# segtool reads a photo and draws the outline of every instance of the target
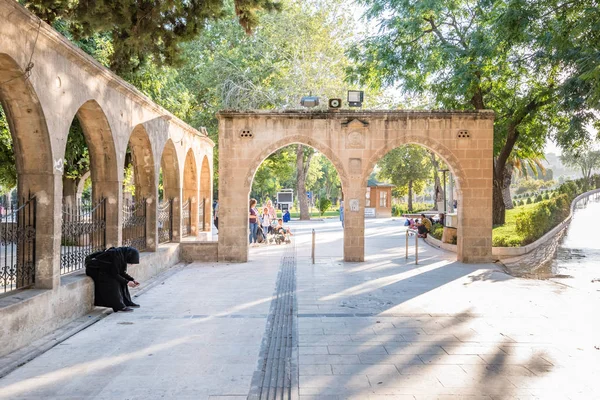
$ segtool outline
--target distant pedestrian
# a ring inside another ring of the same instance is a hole
[[[213,211],[214,219],[214,224],[218,231],[218,221],[219,205],[218,200],[215,200],[215,203]]]
[[[340,211],[340,219],[343,229],[344,227],[344,202],[342,199],[340,202],[339,213]]]
[[[257,201],[253,198],[251,198],[249,206],[249,226],[250,230],[249,235],[249,244],[257,243],[257,232],[259,220],[259,214],[256,208]]]
[[[271,227],[271,223],[273,220],[270,215],[267,207],[264,207],[263,210],[262,221],[263,233],[265,234],[270,233]]]
[[[264,206],[268,209],[268,213],[271,220],[274,221],[277,219],[276,211],[270,199],[267,199],[266,205]]]

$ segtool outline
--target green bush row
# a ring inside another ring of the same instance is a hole
[[[413,203],[413,210],[409,212],[407,204],[392,204],[392,216],[401,216],[404,214],[413,213],[417,213],[430,210],[433,208],[433,204],[422,203]]]
[[[522,246],[528,244],[538,239],[555,227],[568,217],[570,208],[570,200],[568,194],[562,194],[549,200],[542,201],[536,207],[523,211],[516,216],[516,231],[522,236],[523,240]]]

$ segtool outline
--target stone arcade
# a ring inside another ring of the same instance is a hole
[[[70,125],[75,117],[79,118],[90,152],[91,166],[92,198],[106,198],[105,243],[107,247],[121,245],[123,238],[123,188],[125,155],[128,145],[131,150],[135,174],[136,194],[146,199],[145,251],[142,256],[142,262],[132,273],[142,281],[180,261],[179,249],[182,233],[182,205],[188,200],[191,217],[186,224],[190,237],[204,239],[210,235],[211,223],[213,143],[205,133],[190,127],[92,59],[57,32],[12,0],[0,0],[0,100],[8,120],[13,141],[18,179],[18,192],[22,197],[30,193],[36,200],[34,279],[32,289],[8,292],[0,298],[0,357],[21,347],[91,310],[93,293],[91,281],[81,271],[61,275],[61,219],[63,199],[63,162]],[[159,170],[163,171],[164,199],[172,199],[172,233],[171,242],[159,245],[157,215]],[[203,198],[208,206],[201,222],[199,207]]]

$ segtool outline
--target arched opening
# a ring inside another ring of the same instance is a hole
[[[200,178],[200,186],[199,209],[199,230],[204,231],[211,231],[211,214],[212,206],[211,191],[212,193],[211,184],[211,172],[209,164],[208,157],[204,156],[201,169]]]
[[[129,140],[125,160],[125,176],[123,192],[125,198],[123,204],[123,232],[122,241],[124,246],[130,246],[142,251],[156,251],[156,219],[151,216],[156,215],[156,205],[158,192],[155,180],[155,167],[151,143],[145,128],[141,125],[137,125],[133,130]]]
[[[181,209],[182,219],[182,237],[196,236],[198,232],[197,228],[198,228],[198,174],[196,160],[192,149],[189,149],[186,155],[184,166],[183,191],[183,196]]]
[[[367,252],[366,257],[390,253],[391,258],[406,250],[398,248],[397,243],[405,243],[409,234],[418,237],[427,237],[453,245],[457,244],[460,232],[459,221],[463,216],[458,211],[462,195],[460,185],[463,175],[460,165],[454,157],[442,147],[432,142],[424,144],[424,140],[410,140],[391,144],[374,155],[369,162],[369,174],[365,177],[365,241]],[[389,240],[396,244],[386,246],[383,239]],[[423,246],[419,253],[427,252],[431,248]],[[414,248],[411,239],[409,247]]]
[[[180,227],[178,221],[180,221],[180,195],[181,190],[179,168],[179,164],[175,147],[171,139],[168,139],[164,147],[161,158],[161,165],[159,177],[159,195],[158,218],[158,229],[159,243],[178,242],[179,238]]]
[[[27,75],[10,56],[0,53],[0,120],[2,176],[0,184],[4,195],[11,194],[14,200],[7,198],[2,206],[1,233],[2,256],[0,260],[0,293],[34,285],[40,288],[51,288],[58,282],[54,267],[54,227],[57,222],[54,216],[54,172],[52,148],[44,114],[40,103]],[[36,206],[36,195],[41,193],[46,201]]]
[[[258,254],[268,254],[278,250],[279,246],[268,247],[272,245],[284,244],[288,241],[295,240],[297,249],[310,245],[310,232],[313,228],[319,237],[318,255],[337,258],[343,258],[343,244],[344,236],[342,204],[342,183],[344,179],[338,174],[340,162],[325,146],[316,147],[299,140],[292,140],[287,142],[275,143],[263,151],[251,165],[249,172],[251,176],[244,218],[249,227],[247,237],[246,246],[257,238],[259,248],[263,242],[267,250],[257,250]],[[256,236],[248,216],[250,212],[248,206],[251,198],[257,201],[256,209],[260,221],[256,228]],[[283,234],[277,231],[279,226],[284,226]],[[286,235],[288,227],[294,236]],[[298,222],[303,219],[316,222]],[[300,206],[304,200],[304,209]]]
[[[61,274],[72,272],[83,268],[85,257],[94,252],[105,249],[107,244],[107,207],[107,197],[118,191],[117,176],[117,159],[111,129],[104,113],[99,104],[93,100],[89,100],[80,107],[70,125],[66,144],[63,169],[63,193],[61,239],[61,261],[60,266]],[[82,196],[85,190],[86,196]]]

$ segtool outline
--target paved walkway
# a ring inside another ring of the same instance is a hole
[[[404,228],[395,220],[368,220],[367,225],[367,259],[366,263],[342,263],[341,229],[337,221],[294,223],[295,256],[290,245],[252,248],[250,264],[192,264],[138,297],[142,308],[132,313],[111,315],[0,380],[0,399],[227,399],[266,398],[267,388],[292,386],[284,395],[302,400],[375,399],[600,399],[600,385],[596,377],[600,372],[600,303],[597,292],[570,288],[559,281],[542,281],[511,278],[494,265],[463,265],[452,260],[450,255],[420,243],[420,265],[414,266],[414,257],[404,258]],[[314,265],[310,261],[310,229],[317,230],[317,259]]]

